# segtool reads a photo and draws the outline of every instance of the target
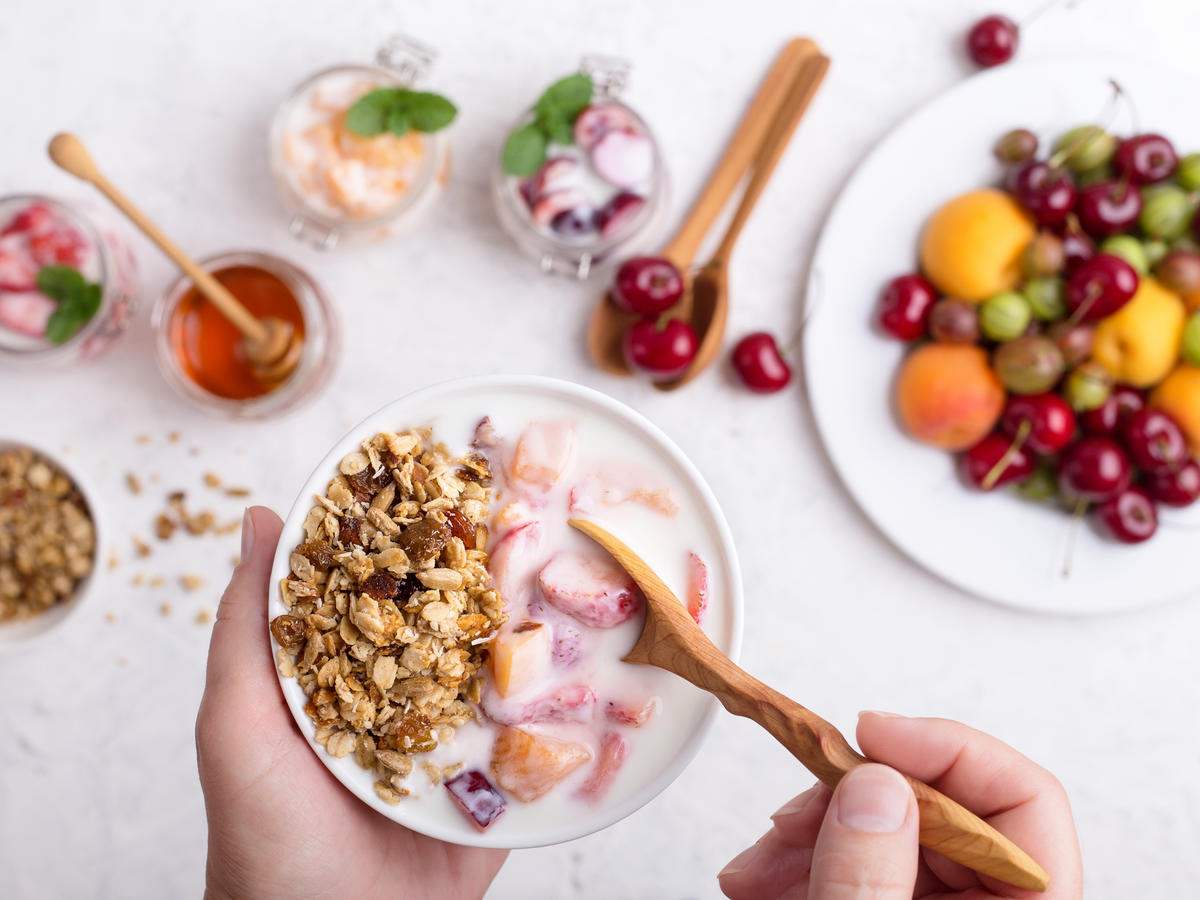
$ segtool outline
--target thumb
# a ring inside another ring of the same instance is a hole
[[[870,896],[879,900],[912,900],[918,868],[918,813],[914,796],[904,777],[890,767],[874,764],[863,764],[854,768],[841,779],[829,805],[814,849],[809,890],[809,900],[830,900],[852,896]]]

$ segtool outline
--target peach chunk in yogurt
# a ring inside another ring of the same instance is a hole
[[[285,175],[293,191],[314,211],[336,220],[372,220],[386,215],[407,196],[422,168],[427,149],[425,136],[415,130],[398,137],[388,132],[372,137],[363,137],[346,128],[346,111],[367,92],[386,85],[351,72],[331,72],[308,87],[293,108],[284,127],[282,149]]]

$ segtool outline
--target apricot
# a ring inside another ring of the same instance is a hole
[[[1170,414],[1182,428],[1188,439],[1193,455],[1200,459],[1200,368],[1186,364],[1181,364],[1155,389],[1150,398],[1150,404]]]
[[[1021,256],[1036,234],[1033,220],[1009,194],[996,189],[982,189],[963,194],[947,202],[932,215],[924,227],[920,242],[921,267],[925,274],[943,294],[979,303],[994,295],[1014,289],[1019,284]]]
[[[539,622],[527,622],[517,625],[512,631],[497,636],[492,643],[491,650],[494,684],[502,697],[519,693],[539,680],[544,674],[550,660],[550,629]]]
[[[986,436],[996,425],[1005,404],[1005,390],[990,365],[987,352],[978,346],[930,343],[919,348],[908,356],[901,369],[896,386],[897,409],[905,428],[917,440],[951,451],[965,450]]]
[[[1140,388],[1146,388],[1161,381],[1170,373],[1177,362],[1186,318],[1186,309],[1180,297],[1151,276],[1141,278],[1136,294],[1124,307],[1098,324],[1095,332],[1093,356],[1117,381]]]
[[[493,747],[491,769],[498,785],[523,802],[532,802],[545,794],[572,772],[593,758],[587,745],[531,733],[515,727],[504,727],[498,734]]]

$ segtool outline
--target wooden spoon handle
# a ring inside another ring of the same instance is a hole
[[[803,60],[799,71],[789,85],[789,89],[779,108],[771,130],[764,139],[754,164],[753,174],[722,240],[714,254],[714,258],[727,261],[740,234],[774,171],[799,123],[821,84],[830,65],[830,59],[819,53],[814,53]]]
[[[750,168],[774,120],[776,112],[804,59],[816,53],[816,45],[808,38],[793,38],[784,45],[747,108],[724,152],[673,238],[664,247],[661,254],[684,270],[691,265],[705,236]]]
[[[268,336],[266,328],[217,280],[197,264],[163,232],[113,184],[103,175],[80,140],[72,134],[57,134],[49,144],[49,156],[59,167],[94,186],[103,194],[192,280],[200,291],[252,342],[264,343]]]

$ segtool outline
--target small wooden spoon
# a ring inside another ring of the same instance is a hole
[[[679,304],[679,312],[685,319],[690,317],[690,271],[702,241],[753,163],[794,78],[804,60],[817,53],[816,45],[807,38],[792,38],[779,52],[707,182],[673,238],[665,245],[659,254],[675,264],[684,276],[684,295]],[[606,292],[599,300],[590,319],[587,334],[588,353],[598,367],[612,375],[632,375],[624,358],[622,340],[625,330],[638,319],[614,306]]]
[[[740,235],[807,108],[823,80],[830,64],[828,57],[817,53],[805,60],[780,108],[773,129],[764,141],[754,167],[752,178],[720,244],[707,264],[695,275],[692,285],[691,322],[700,340],[696,356],[684,374],[674,381],[654,383],[659,390],[670,391],[683,386],[701,374],[719,355],[723,346],[729,307],[728,270],[733,251]]]
[[[302,350],[302,340],[289,322],[275,318],[257,319],[217,280],[194,261],[161,231],[121,192],[102,174],[85,146],[75,135],[60,132],[51,139],[48,149],[50,157],[60,168],[93,185],[117,207],[191,279],[203,295],[242,333],[244,340],[243,349],[257,378],[267,384],[276,384],[287,378],[298,364]]]
[[[572,519],[569,524],[602,546],[635,580],[648,602],[642,635],[623,661],[662,668],[713,694],[729,712],[758,722],[820,780],[832,789],[851,768],[870,761],[854,750],[835,727],[806,708],[755,679],[726,657],[709,639],[670,590],[630,548],[600,526],[586,520]],[[1027,890],[1046,891],[1050,878],[1043,868],[1017,845],[979,817],[925,783],[905,775],[915,795],[920,815],[919,834],[920,844],[981,874]]]

